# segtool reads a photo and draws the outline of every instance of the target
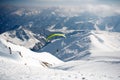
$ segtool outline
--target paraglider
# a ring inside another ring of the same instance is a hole
[[[65,34],[59,33],[55,33],[50,35],[46,38],[47,43],[51,38],[58,36],[58,37],[62,37],[66,38]]]

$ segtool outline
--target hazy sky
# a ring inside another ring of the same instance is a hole
[[[110,5],[114,5],[119,6],[120,2],[120,0],[0,0],[0,4],[6,4],[21,5],[26,5],[33,6],[31,5],[42,6],[77,6],[89,4],[101,4]]]

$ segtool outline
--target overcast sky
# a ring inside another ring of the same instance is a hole
[[[42,6],[77,6],[89,4],[99,4],[112,5],[119,6],[120,2],[120,0],[0,0],[0,4],[6,4],[21,5],[26,5],[33,6],[31,5]]]
[[[54,7],[58,6],[63,8],[68,13],[73,12],[71,13],[82,12],[87,11],[97,14],[101,16],[105,16],[117,14],[120,14],[120,7],[119,9],[120,5],[120,0],[0,0],[0,5],[7,5],[5,4],[10,5],[26,6],[25,7],[27,6],[30,7],[28,6],[33,7],[42,7],[40,8],[45,7],[52,7],[56,6]]]

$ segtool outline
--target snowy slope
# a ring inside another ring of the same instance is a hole
[[[45,51],[49,52],[62,60],[67,61],[73,60],[77,60],[93,57],[100,56],[104,56],[111,57],[109,56],[116,57],[120,56],[120,40],[119,36],[120,38],[120,33],[115,32],[99,31],[101,30],[95,31],[95,30],[93,31],[74,31],[67,34],[66,35],[67,37],[65,38],[53,40],[53,42],[42,48],[40,51]]]
[[[91,40],[90,51],[92,53],[91,56],[104,56],[102,55],[109,57],[120,57],[120,33],[114,32],[99,31],[92,31],[90,36],[89,36]]]
[[[62,61],[59,60],[50,54],[46,52],[38,53],[33,52],[26,48],[22,46],[11,44],[13,43],[7,42],[5,40],[1,39],[2,44],[3,42],[2,46],[3,44],[7,46],[4,48],[1,48],[1,54],[2,52],[4,56],[4,53],[8,55],[10,56],[9,57],[13,55],[15,55],[15,53],[20,55],[17,56],[21,58],[19,59],[18,59],[21,63],[29,65],[38,66],[42,66],[39,64],[43,61],[44,62],[46,62],[52,65],[61,63]],[[13,50],[13,54],[9,55],[10,54],[9,48],[8,47],[12,48],[11,49],[12,52]],[[6,50],[3,50],[5,49],[6,49]],[[7,50],[7,54],[6,51]]]
[[[27,49],[22,46],[15,45],[6,41],[2,39],[0,39],[0,80],[21,80],[21,79],[24,80],[119,80],[120,78],[120,58],[119,54],[116,59],[116,57],[107,57],[109,58],[103,57],[96,57],[95,59],[95,56],[84,60],[72,61],[67,62],[63,63],[63,62],[57,59],[48,53],[44,52],[45,53],[37,53],[33,52],[28,49]],[[48,68],[42,64],[41,63],[43,62],[47,62],[53,65],[54,66],[52,67],[51,65],[51,69]],[[11,47],[12,53],[11,55],[8,47]],[[21,52],[23,57],[21,57],[17,51]],[[98,54],[99,56],[99,53],[96,53],[96,55]],[[104,56],[104,54],[101,55]],[[58,64],[56,65],[53,64]],[[44,68],[45,67],[47,68]]]
[[[120,64],[120,57],[119,59],[115,58],[116,59],[111,59],[111,61],[109,61],[109,59],[105,58],[106,59],[107,59],[106,61],[102,60],[104,61],[101,61],[97,59],[85,60],[75,61],[71,61],[67,62],[64,64],[54,67],[53,69],[67,71],[73,72],[77,73],[76,78],[75,80],[119,80],[120,78],[120,66],[119,68]],[[103,59],[105,59],[103,58],[101,58]]]
[[[90,54],[88,50],[90,42],[90,38],[88,37],[90,34],[90,32],[89,31],[85,31],[75,30],[71,32],[67,34],[66,33],[66,38],[62,38],[54,40],[49,44],[41,49],[40,51],[42,52],[45,51],[49,52],[59,58],[64,61],[77,60],[78,60],[86,56],[90,56],[88,55]]]
[[[44,36],[40,35],[36,36],[38,35],[29,30],[25,28],[22,27],[24,26],[20,26],[20,27],[14,30],[8,31],[0,35],[0,38],[2,38],[9,42],[13,43],[14,44],[23,46],[27,48],[33,48],[34,47],[36,43],[40,42],[42,44],[40,46],[44,45],[44,41],[42,41],[42,38],[44,40]],[[41,39],[38,39],[39,38]]]
[[[59,65],[53,68],[61,70],[70,71],[72,72],[73,71],[79,74],[83,74],[81,75],[84,76],[84,79],[81,80],[119,80],[120,78],[120,33],[114,32],[98,31],[91,31],[91,33],[88,37],[90,38],[90,42],[89,46],[90,45],[88,49],[90,53],[90,55],[86,57],[76,61],[69,61],[63,64]],[[83,54],[85,54],[84,52]],[[81,53],[82,55],[82,52]]]

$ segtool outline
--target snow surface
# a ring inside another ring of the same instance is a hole
[[[49,53],[45,52],[39,53],[34,52],[22,46],[12,44],[12,43],[4,41],[6,40],[1,40],[3,44],[4,44],[8,47],[10,47],[12,51],[17,52],[21,52],[21,55],[24,57],[20,59],[23,61],[20,61],[24,63],[25,62],[27,63],[25,64],[32,65],[36,66],[35,65],[37,66],[41,64],[39,63],[43,61],[46,62],[47,62],[53,65],[56,64],[62,63],[63,62],[53,56]],[[3,53],[5,52],[4,50]],[[2,49],[1,50],[2,52]]]
[[[63,62],[55,57],[49,53],[45,52],[39,53],[33,52],[26,48],[22,46],[11,44],[13,43],[8,42],[3,39],[0,39],[0,80],[120,80],[120,37],[120,33],[107,32],[103,31],[93,31],[92,30],[91,35],[89,35],[91,42],[89,51],[91,52],[90,56],[85,59],[75,61]],[[46,62],[50,64],[50,66],[48,67],[43,64],[43,62]],[[10,51],[8,47],[10,47],[12,51],[12,54],[10,54]],[[20,56],[19,52],[21,52],[22,56]],[[62,43],[62,45],[65,45],[65,43]]]
[[[90,38],[92,42],[91,41],[91,46],[90,50],[92,54],[90,55],[93,56],[106,56],[111,57],[109,56],[114,57],[120,57],[120,33],[112,32],[113,33],[102,31],[92,31],[92,35],[90,35]]]
[[[10,31],[6,32],[0,35],[0,38],[6,39],[4,39],[12,43],[17,44],[17,45],[22,45],[22,46],[25,46],[26,48],[33,48],[34,45],[35,45],[35,43],[39,42],[39,40],[37,40],[34,36],[35,36],[35,34],[28,30],[27,29],[22,28],[22,26],[20,26],[17,30]],[[20,39],[20,38],[18,38],[18,35],[21,36],[23,40]],[[25,36],[28,36],[29,37],[29,39],[26,39]],[[25,34],[22,34],[22,31],[24,31],[25,32]],[[14,36],[13,38],[12,36]],[[27,34],[25,35],[25,34]],[[17,32],[18,31],[18,32]],[[19,33],[19,34],[18,33]],[[18,34],[18,35],[17,34]]]

